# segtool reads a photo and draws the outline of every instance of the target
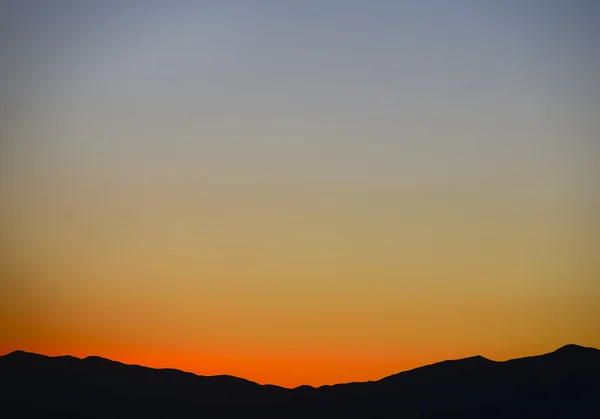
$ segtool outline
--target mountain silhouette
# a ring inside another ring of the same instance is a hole
[[[600,418],[600,350],[576,345],[566,345],[551,353],[499,362],[478,356],[457,360],[449,360],[403,372],[375,381],[316,387],[305,386],[289,389],[272,385],[262,385],[240,378],[229,376],[202,376],[173,369],[154,369],[136,365],[129,365],[94,356],[81,359],[70,356],[51,357],[22,351],[16,351],[0,357],[0,403],[4,412],[14,412],[5,417],[156,418],[392,418]]]

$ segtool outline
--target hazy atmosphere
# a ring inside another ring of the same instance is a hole
[[[192,371],[202,375],[227,374],[290,387],[375,379],[430,362],[479,354],[496,360],[539,353],[570,343],[600,347],[600,170],[600,82],[599,28],[600,3],[592,1],[255,1],[5,1],[0,11],[0,353],[21,349],[47,354],[98,355],[125,362]]]

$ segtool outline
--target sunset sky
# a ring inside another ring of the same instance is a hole
[[[0,8],[0,355],[18,349],[52,355],[97,355],[129,363],[182,369],[206,375],[231,374],[259,382],[290,386],[372,380],[427,363],[479,354],[497,360],[548,352],[568,343],[600,347],[600,52],[600,2],[582,0],[458,1],[122,1],[5,1]]]

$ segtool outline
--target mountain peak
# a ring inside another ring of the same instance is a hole
[[[597,352],[599,350],[594,348],[581,346],[576,344],[568,344],[559,348],[552,353],[557,354],[566,354],[564,355],[574,354],[572,355],[587,353]]]
[[[6,354],[6,356],[21,356],[29,353],[23,350],[16,350]]]
[[[104,362],[117,363],[117,361],[114,361],[103,357],[97,356],[95,356],[91,355],[93,356],[88,356],[82,359],[89,361],[100,362]]]
[[[22,350],[15,350],[15,351],[5,354],[4,357],[11,358],[24,358],[28,357],[43,356],[41,355],[40,355]]]
[[[492,362],[491,360],[487,358],[480,355],[476,355],[463,359],[466,360],[471,360],[475,362]]]

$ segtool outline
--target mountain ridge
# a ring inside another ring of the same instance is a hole
[[[249,379],[228,374],[205,375],[172,367],[159,368],[146,366],[135,363],[131,364],[95,355],[90,355],[83,357],[79,357],[72,355],[59,355],[53,356],[22,350],[15,350],[0,356],[0,359],[8,357],[19,356],[26,356],[30,355],[52,359],[70,359],[86,361],[108,362],[130,367],[139,367],[157,371],[175,371],[199,377],[207,378],[216,377],[227,377],[242,380],[263,386],[274,386],[290,390],[301,388],[311,388],[316,389],[341,385],[375,382],[409,372],[422,369],[449,363],[464,362],[477,362],[502,363],[543,356],[548,356],[553,354],[594,352],[600,354],[600,349],[576,344],[566,344],[554,350],[543,354],[525,356],[499,361],[490,359],[481,355],[475,355],[462,358],[457,358],[447,359],[397,372],[378,379],[363,381],[354,381],[330,384],[325,384],[317,386],[306,384],[302,384],[292,387],[288,387],[280,385],[269,383],[262,384]]]
[[[289,388],[269,384],[265,385],[241,378],[225,375],[205,376],[170,368],[159,369],[127,364],[95,356],[80,358],[67,355],[52,357],[24,351],[14,351],[0,357],[0,398],[2,405],[20,409],[25,416],[44,415],[71,417],[219,417],[223,418],[244,417],[356,417],[375,418],[382,417],[457,418],[544,417],[548,418],[577,417],[600,418],[600,407],[596,397],[600,392],[600,349],[568,344],[550,353],[502,361],[495,361],[479,356],[443,361],[390,375],[374,381],[342,383],[317,387],[306,385]]]

